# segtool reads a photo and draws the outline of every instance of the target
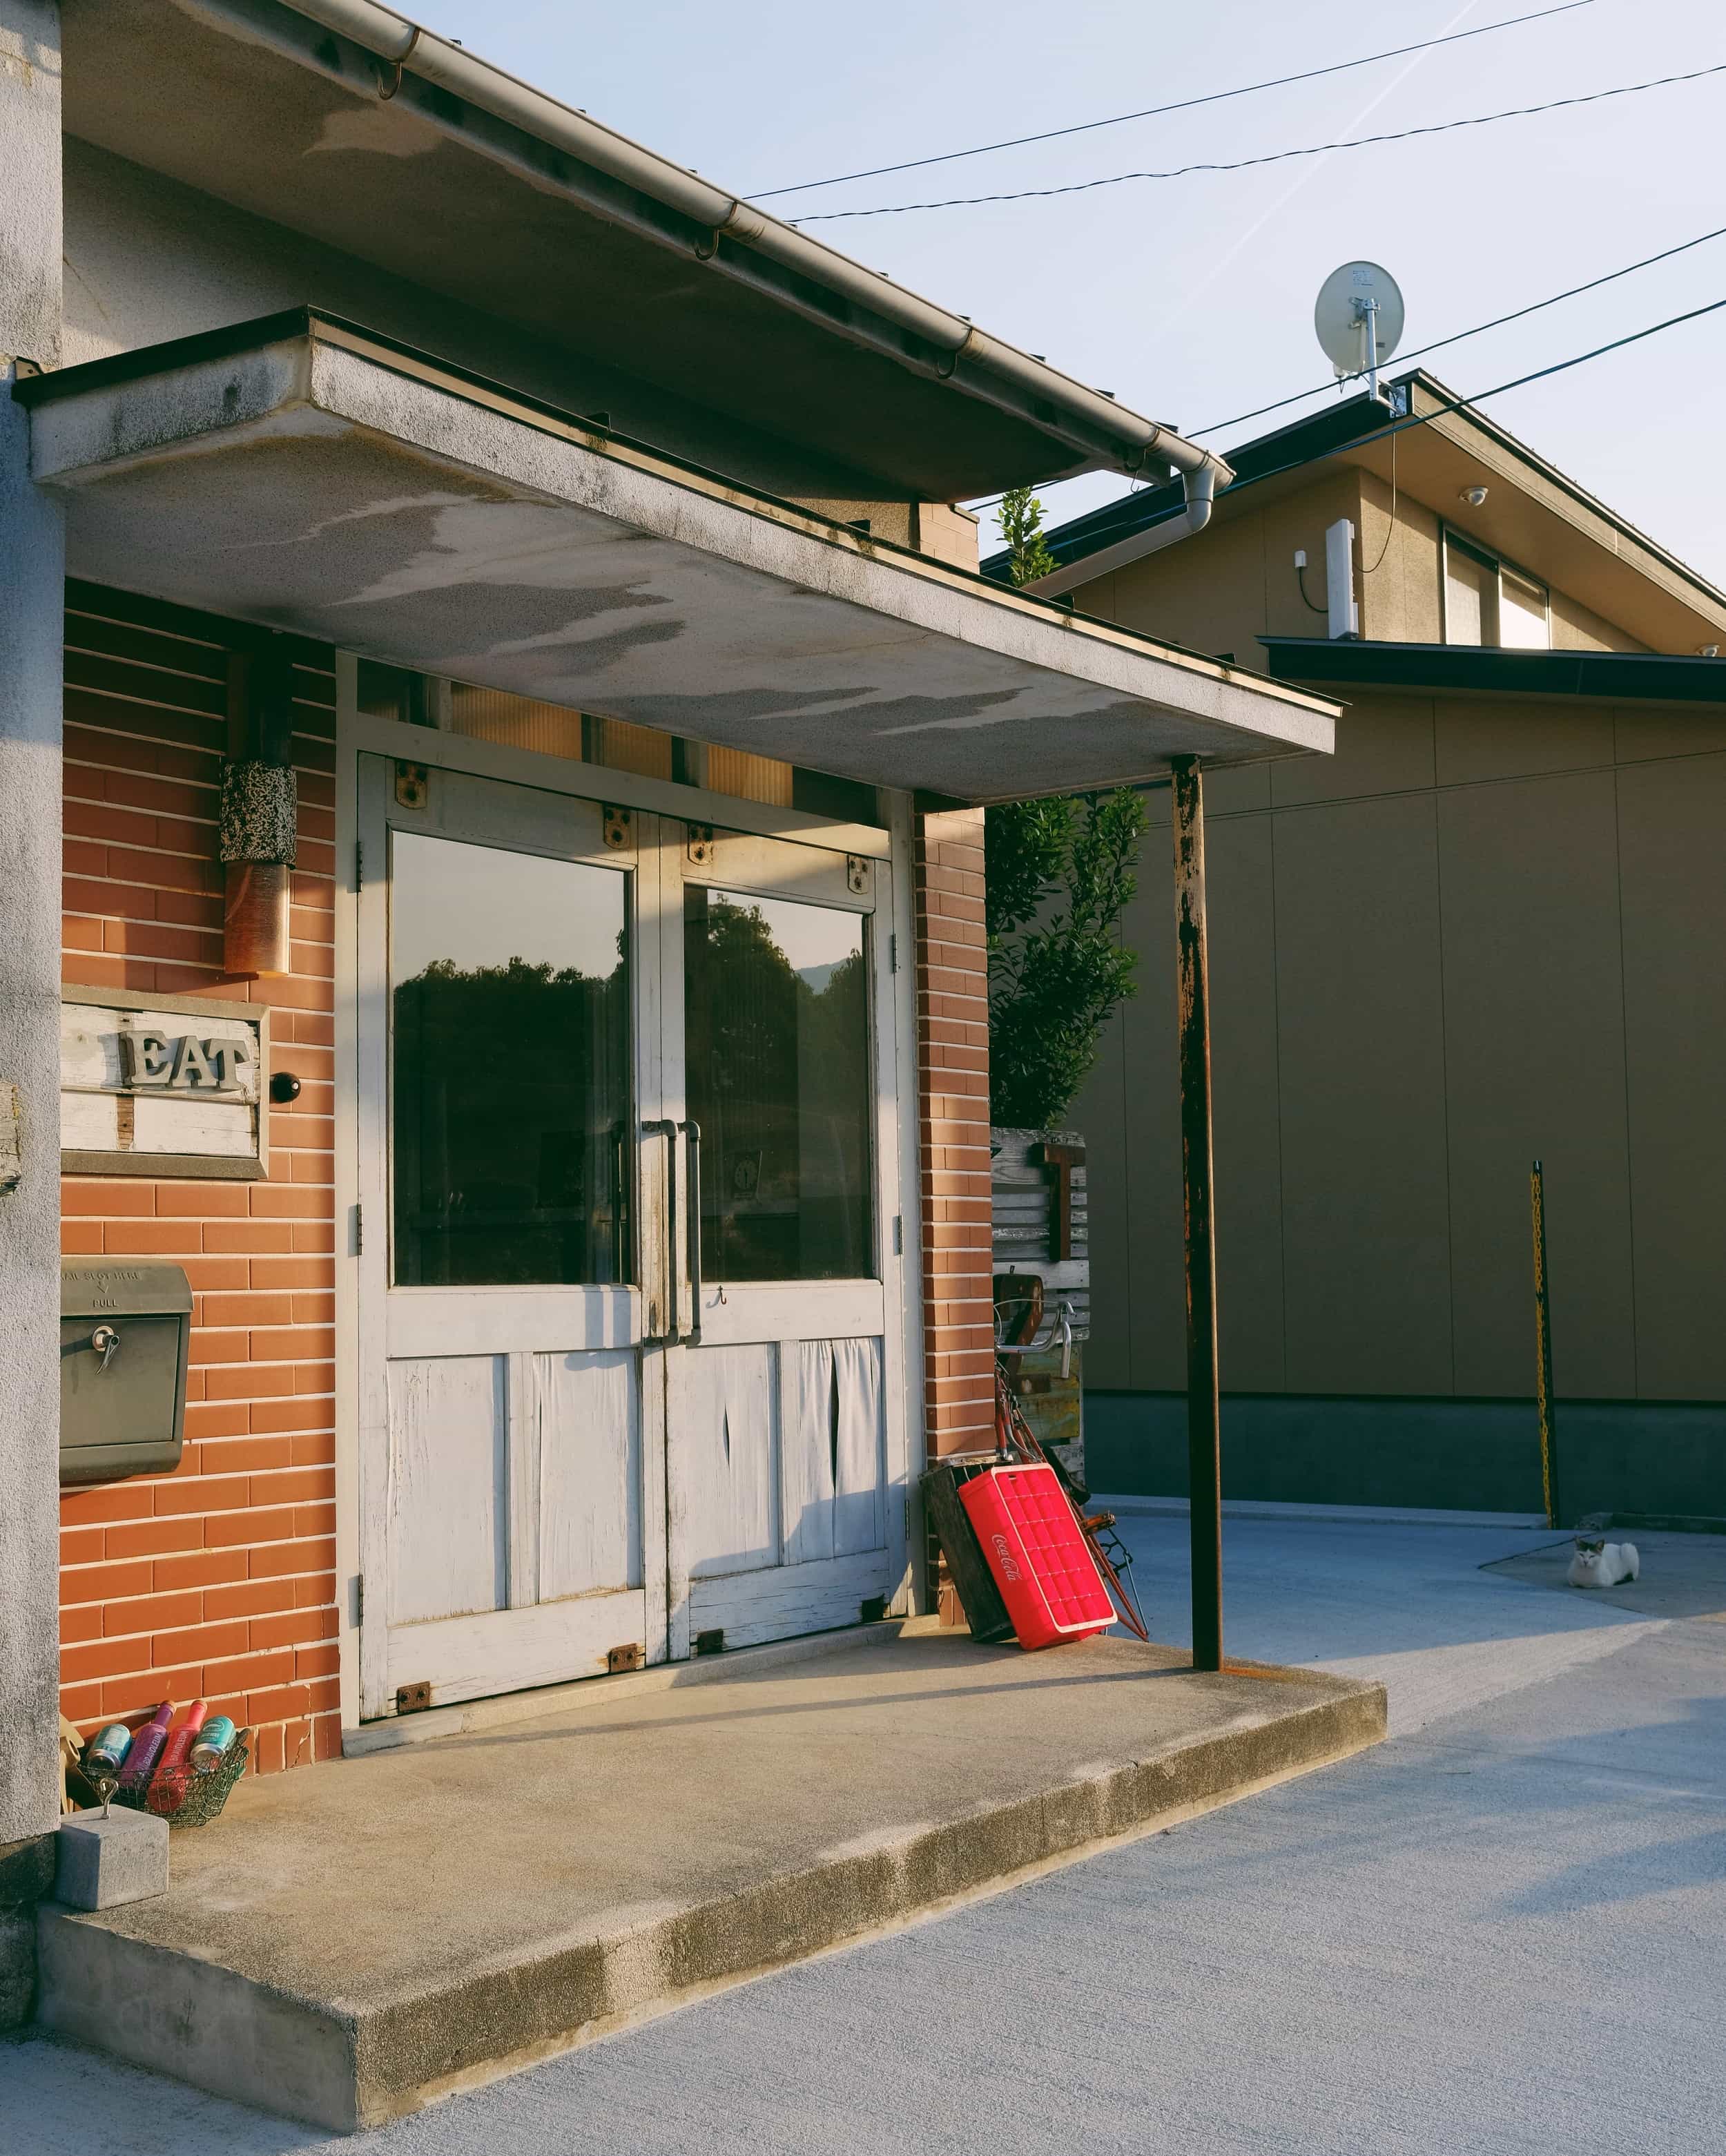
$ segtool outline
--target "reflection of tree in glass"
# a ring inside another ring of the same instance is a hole
[[[466,968],[438,958],[396,988],[392,1088],[397,1279],[404,1284],[604,1281],[615,1277],[622,1237],[614,1172],[613,1125],[627,1112],[629,1013],[627,971],[621,962],[603,978],[515,957],[504,964]]]
[[[861,951],[850,952],[832,968],[819,988],[793,969],[762,910],[705,894],[690,896],[685,1038],[691,1112],[702,1125],[708,1164],[702,1211],[714,1276],[742,1279],[854,1276],[867,1271],[867,975]]]

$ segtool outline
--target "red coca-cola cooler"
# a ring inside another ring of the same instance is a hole
[[[1053,1470],[1046,1461],[993,1466],[965,1481],[957,1492],[1001,1593],[1022,1648],[1036,1650],[1107,1630],[1116,1620],[1114,1605],[1078,1520]]]

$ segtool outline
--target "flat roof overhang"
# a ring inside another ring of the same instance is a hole
[[[23,381],[16,393],[31,411],[33,475],[65,499],[72,575],[310,636],[367,656],[893,788],[980,803],[1159,778],[1175,755],[1230,764],[1333,748],[1336,706],[1328,699],[1072,613],[746,490],[333,319],[304,310]]]

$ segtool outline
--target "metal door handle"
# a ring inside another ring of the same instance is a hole
[[[677,1204],[677,1142],[679,1126],[673,1120],[662,1118],[643,1122],[643,1134],[663,1136],[667,1139],[666,1257],[667,1327],[663,1333],[643,1336],[645,1344],[673,1344],[679,1339],[678,1274],[675,1250]]]
[[[105,1372],[120,1345],[120,1335],[115,1328],[107,1324],[101,1324],[94,1328],[88,1344],[90,1349],[101,1356],[100,1369]]]
[[[612,1258],[615,1279],[621,1284],[627,1280],[631,1267],[628,1245],[628,1225],[631,1209],[626,1202],[630,1194],[627,1144],[628,1125],[620,1119],[611,1126],[611,1160],[612,1216]]]
[[[688,1265],[691,1284],[692,1322],[686,1337],[689,1344],[699,1344],[701,1337],[702,1283],[702,1240],[700,1148],[701,1135],[699,1122],[686,1119],[679,1125],[686,1140],[688,1156]]]

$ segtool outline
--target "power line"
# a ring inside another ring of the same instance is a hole
[[[787,221],[796,226],[816,221],[832,221],[1068,195],[1134,181],[1162,181],[1198,173],[1222,173],[1488,125],[1515,117],[1533,116],[1707,78],[1726,72],[1726,64],[1536,105],[1394,131],[1314,145],[1234,161],[1196,162],[1164,171],[1137,171],[1053,187],[817,213]]]
[[[1632,273],[1672,258],[1706,243],[1726,236],[1726,227],[1723,227],[1489,321],[1462,331],[1451,334],[1397,357],[1399,365],[1524,317],[1575,296],[1591,291]],[[1335,385],[1333,380],[1191,432],[1188,438],[1196,439],[1302,401]]]
[[[753,193],[749,198],[758,201],[795,192],[806,192],[871,177],[960,160],[1195,108],[1338,74],[1554,16],[1595,4],[1595,0],[1565,0],[1565,4],[1325,66],[1140,110],[965,149]]]

